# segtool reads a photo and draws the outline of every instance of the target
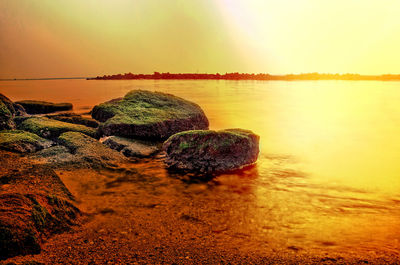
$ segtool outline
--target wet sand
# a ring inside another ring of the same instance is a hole
[[[400,260],[397,254],[383,248],[378,252],[362,252],[360,247],[347,249],[328,241],[320,243],[320,248],[308,245],[299,238],[296,245],[281,243],[289,239],[276,240],[272,235],[259,233],[257,221],[253,219],[250,209],[254,203],[254,195],[252,191],[256,166],[230,175],[224,175],[208,181],[194,181],[188,177],[169,173],[164,169],[160,157],[154,160],[140,160],[136,163],[121,165],[118,170],[66,169],[56,171],[76,199],[77,205],[84,213],[81,226],[76,226],[69,232],[53,236],[45,243],[41,255],[18,257],[7,260],[18,263],[33,260],[47,264],[314,264],[318,263],[325,264],[398,264]],[[277,228],[264,226],[264,230]]]

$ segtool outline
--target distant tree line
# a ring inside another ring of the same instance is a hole
[[[335,74],[313,73],[296,74],[278,75],[272,75],[264,73],[253,74],[245,73],[237,73],[239,72],[222,74],[216,73],[217,74],[197,73],[163,73],[155,72],[152,74],[136,74],[130,73],[111,75],[98,76],[93,78],[86,78],[89,80],[118,80],[141,79],[192,79],[215,80],[285,80],[289,81],[302,80],[374,80],[387,81],[400,80],[400,75],[394,75],[390,74],[382,75],[375,75],[345,74]]]

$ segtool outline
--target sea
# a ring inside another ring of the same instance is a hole
[[[219,80],[80,80],[29,80],[0,82],[0,92],[14,101],[29,99],[56,102],[71,102],[76,113],[87,114],[94,105],[116,98],[122,97],[131,90],[139,89],[169,93],[197,103],[204,111],[210,122],[210,129],[215,130],[234,128],[249,129],[260,136],[260,153],[257,163],[252,167],[233,173],[216,176],[200,193],[197,189],[196,196],[203,201],[230,198],[226,220],[240,234],[248,235],[254,244],[259,241],[295,249],[299,246],[326,251],[333,249],[377,253],[382,250],[399,256],[400,247],[400,82],[392,81],[243,81]],[[177,191],[188,192],[191,188],[187,182],[177,182],[181,186]],[[159,169],[164,178],[173,177]]]

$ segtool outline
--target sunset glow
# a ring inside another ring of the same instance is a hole
[[[195,0],[191,1],[179,0],[164,1],[160,0],[121,0],[61,1],[5,0],[0,2],[0,78],[55,77],[88,76],[126,72],[149,73],[155,71],[168,72],[267,72],[277,74],[309,72],[352,73],[370,74],[399,73],[398,63],[400,56],[397,50],[400,45],[400,36],[392,33],[400,31],[400,21],[398,17],[400,2],[394,0],[380,1],[350,1],[340,0],[332,2],[313,0],[291,1],[287,0],[273,1],[251,0],[247,1],[231,0]]]

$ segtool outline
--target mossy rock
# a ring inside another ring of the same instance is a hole
[[[25,153],[30,153],[35,152],[42,149],[50,147],[53,143],[53,142],[42,138],[35,134],[28,132],[20,130],[4,130],[0,132],[0,148],[6,150],[14,152]]]
[[[76,224],[76,218],[80,215],[80,211],[71,203],[64,199],[51,195],[46,196],[35,194],[4,193],[0,195],[0,209],[2,213],[0,217],[0,259],[4,259],[19,255],[38,254],[42,250],[40,245],[44,239],[50,237],[51,235],[61,233],[67,231]]]
[[[58,111],[62,111],[71,110],[73,106],[72,105],[71,103],[54,103],[42,101],[28,100],[24,100],[22,101],[18,101],[14,103],[19,104],[24,107],[24,108],[28,114],[41,114],[50,113]]]
[[[0,100],[0,130],[5,129],[14,129],[16,126],[13,120],[13,113],[8,109],[6,104]]]
[[[63,133],[69,131],[80,132],[95,138],[97,137],[97,133],[96,129],[88,127],[81,125],[73,124],[56,120],[51,119],[44,117],[31,117],[21,122],[18,126],[19,129],[29,131],[38,135],[42,137],[52,139],[56,138]]]
[[[256,162],[259,152],[259,136],[248,130],[238,129],[229,129],[220,131],[204,130],[195,130],[178,133],[170,137],[163,145],[163,149],[166,153],[165,163],[171,168],[182,170],[186,170],[200,172],[218,172],[238,169]]]
[[[84,125],[88,127],[96,128],[99,126],[99,122],[89,117],[85,117],[81,115],[73,113],[63,113],[59,114],[55,114],[47,115],[46,117],[57,120],[69,123],[76,124]]]
[[[74,199],[72,195],[68,190],[57,174],[53,169],[53,166],[33,163],[31,157],[23,156],[13,153],[0,150],[0,246],[0,259],[3,259],[19,255],[36,254],[40,252],[40,245],[53,235],[59,233],[69,230],[71,227],[79,224],[80,211],[73,205]]]
[[[130,138],[152,139],[155,140],[165,139],[174,134],[181,131],[200,129],[208,129],[209,122],[203,111],[197,104],[169,94],[139,90],[134,90],[126,94],[124,98],[118,99],[103,103],[94,107],[92,111],[92,117],[97,120],[103,122],[99,127],[99,131],[106,136],[115,135]]]
[[[87,166],[93,168],[102,168],[113,167],[119,163],[123,162],[127,162],[125,157],[117,151],[111,149],[105,145],[98,141],[84,134],[77,132],[68,132],[61,134],[57,141],[62,145],[68,148],[70,152],[74,155],[71,163],[79,164],[81,166]]]
[[[115,150],[119,151],[123,154],[128,157],[149,157],[157,153],[160,149],[158,145],[153,142],[149,142],[133,139],[126,138],[115,136],[109,136],[103,143],[109,147]]]
[[[20,105],[14,103],[8,98],[2,94],[0,92],[0,130],[9,129],[15,129],[16,125],[14,121],[15,116],[25,115],[26,113],[23,107]]]

